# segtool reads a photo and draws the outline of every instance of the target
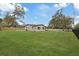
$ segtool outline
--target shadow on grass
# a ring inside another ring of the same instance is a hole
[[[79,29],[74,29],[72,30],[74,34],[75,34],[78,39],[79,39]]]

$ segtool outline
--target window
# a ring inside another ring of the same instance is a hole
[[[38,27],[38,31],[39,30],[42,28]]]
[[[43,30],[46,28],[42,27]]]

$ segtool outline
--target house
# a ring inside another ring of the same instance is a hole
[[[46,29],[46,27],[42,24],[36,24],[38,25],[34,24],[28,24],[25,26],[25,30],[28,31],[45,31]]]

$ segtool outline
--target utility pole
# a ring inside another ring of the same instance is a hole
[[[74,4],[72,4],[73,8],[73,19],[72,23],[73,21],[72,28],[74,29],[75,22],[75,18],[76,12],[74,6]]]

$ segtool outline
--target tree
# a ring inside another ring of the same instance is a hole
[[[70,17],[68,17],[62,14],[61,11],[62,10],[58,10],[54,16],[52,16],[52,18],[49,23],[49,26],[52,26],[54,28],[60,28],[64,30],[65,29],[67,29],[71,28],[72,20],[72,18]]]
[[[61,19],[60,15],[61,17],[61,11],[59,9],[53,17],[52,15],[52,18],[49,23],[49,26],[53,28],[58,28],[60,26],[58,26],[60,18]]]
[[[0,30],[2,30],[2,19],[0,17]]]
[[[62,17],[61,21],[61,25],[64,32],[64,29],[70,29],[72,26],[72,18],[64,16],[65,17]]]
[[[57,24],[57,21],[55,16],[52,16],[52,20],[50,20],[49,25],[50,28],[55,28]]]
[[[13,15],[12,17],[8,11],[5,17],[3,22],[4,22],[6,26],[12,26],[12,24],[16,22],[16,19]]]
[[[24,17],[25,12],[23,7],[19,6],[16,4],[15,5],[15,11],[13,13],[7,12],[6,17],[5,15],[4,21],[7,25],[8,26],[14,26],[15,23],[16,25],[16,19],[18,19],[22,17],[23,19]]]

